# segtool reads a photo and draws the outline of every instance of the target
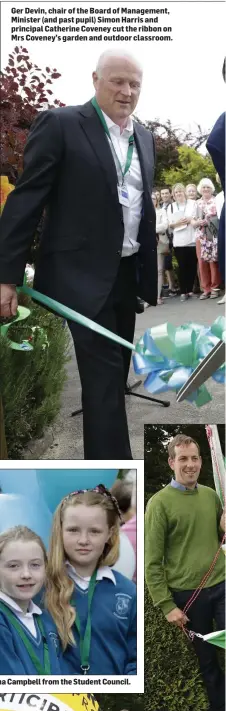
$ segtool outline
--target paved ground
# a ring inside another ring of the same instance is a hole
[[[176,398],[174,393],[166,393],[163,399],[170,400],[171,406],[167,408],[130,396],[126,396],[126,405],[134,460],[143,458],[143,427],[145,423],[205,423],[224,423],[224,388],[210,379],[208,383],[208,388],[214,399],[209,404],[199,408],[187,402],[176,404]],[[80,407],[80,385],[75,356],[72,348],[72,358],[68,366],[68,380],[63,393],[61,410],[54,427],[54,433],[53,442],[39,459],[83,459],[82,422],[82,415],[71,418],[72,411]],[[135,343],[148,327],[169,321],[176,326],[191,320],[210,326],[218,316],[223,314],[224,307],[217,304],[217,300],[200,301],[198,297],[194,297],[181,305],[179,297],[166,299],[163,306],[145,309],[145,313],[137,316]],[[138,379],[131,366],[130,382],[134,383]],[[148,394],[141,385],[138,392]]]

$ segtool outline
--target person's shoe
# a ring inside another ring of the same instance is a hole
[[[170,297],[174,297],[178,295],[178,291],[175,289],[169,289],[169,293],[168,291]]]
[[[186,302],[184,301],[188,300],[188,294],[181,294],[180,301],[182,302]]]
[[[192,298],[194,294],[192,293],[194,292],[190,292],[187,294],[189,295],[187,296]]]
[[[221,304],[225,304],[226,302],[226,294],[224,294],[224,296],[216,303]]]
[[[210,298],[210,292],[203,292],[199,298],[201,299],[199,300],[204,300]]]
[[[157,303],[157,305],[163,305],[164,302],[162,298],[158,298]]]
[[[140,297],[136,297],[136,307],[135,311],[138,315],[139,314],[144,312],[145,304],[145,303]]]
[[[220,293],[220,289],[218,288],[214,289],[211,290],[210,298],[213,299],[218,298]]]

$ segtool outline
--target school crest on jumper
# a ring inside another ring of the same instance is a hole
[[[117,593],[116,596],[116,606],[114,614],[119,617],[122,618],[126,619],[128,615],[129,607],[131,598],[132,597],[127,594],[123,593]]]
[[[60,644],[58,634],[52,631],[49,632],[49,636],[51,640],[51,641],[55,648],[58,654],[60,649]]]

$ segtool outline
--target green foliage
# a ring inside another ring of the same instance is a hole
[[[207,699],[199,673],[196,657],[191,644],[178,628],[168,623],[161,612],[153,606],[146,589],[145,592],[145,678],[146,682],[145,697],[145,711],[195,711],[206,711],[208,707]]]
[[[144,694],[120,694],[116,693],[106,694],[96,694],[95,692],[95,697],[98,702],[100,707],[100,711],[143,711],[144,707]],[[145,704],[146,707],[146,701]]]
[[[185,185],[192,183],[198,184],[202,177],[207,177],[211,179],[217,188],[215,177],[216,173],[214,166],[211,160],[208,156],[205,157],[199,153],[193,148],[186,145],[182,145],[177,148],[178,156],[178,162],[176,168],[174,165],[167,169],[163,169],[161,176],[162,183],[172,187],[176,182],[181,182]]]
[[[175,128],[169,119],[165,122],[160,121],[159,119],[142,121],[136,117],[136,120],[144,126],[147,130],[151,131],[154,137],[156,150],[156,161],[154,186],[159,189],[165,186],[172,186],[175,182],[182,181],[186,184],[189,182],[198,183],[201,178],[208,176],[215,182],[215,170],[210,157],[204,158],[201,154],[197,152],[199,148],[205,144],[209,132],[205,133],[198,124],[192,133],[182,128]]]
[[[60,399],[66,376],[65,365],[69,358],[68,354],[69,338],[67,329],[63,328],[63,321],[39,306],[32,304],[30,300],[26,299],[26,305],[33,310],[27,320],[11,326],[9,333],[11,339],[20,342],[30,336],[30,326],[38,326],[44,329],[50,345],[45,349],[42,348],[42,342],[37,334],[33,343],[34,347],[33,351],[17,351],[10,349],[8,338],[0,336],[0,369],[1,391],[4,411],[5,429],[9,458],[20,458],[22,450],[31,438],[41,436],[45,427],[56,417],[60,407]]]

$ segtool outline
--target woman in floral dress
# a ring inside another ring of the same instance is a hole
[[[201,300],[217,298],[219,296],[221,279],[218,264],[218,240],[217,233],[212,235],[211,239],[208,238],[209,233],[207,229],[210,223],[210,218],[217,218],[216,199],[213,194],[215,189],[212,181],[208,178],[203,178],[200,182],[197,188],[201,198],[197,201],[198,209],[198,219],[192,221],[193,226],[196,227],[196,249],[199,266],[199,270],[201,286],[203,292],[200,297]]]

